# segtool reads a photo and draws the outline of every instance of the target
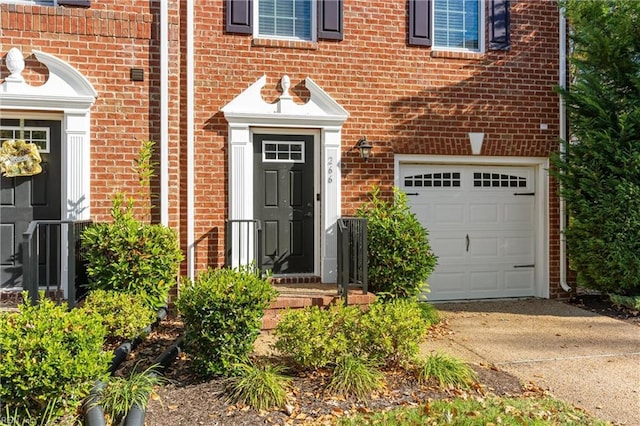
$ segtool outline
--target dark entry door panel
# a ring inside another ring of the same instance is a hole
[[[312,273],[314,257],[314,229],[313,136],[305,135],[273,135],[255,134],[254,139],[254,160],[255,218],[262,222],[262,265],[265,270],[270,270],[275,274]]]
[[[61,212],[61,125],[60,121],[42,120],[26,120],[2,119],[0,123],[0,141],[8,139],[19,139],[21,134],[28,141],[32,141],[41,145],[42,172],[34,176],[14,177],[0,177],[0,288],[22,287],[22,235],[32,220],[59,220]],[[39,253],[42,268],[45,264],[45,255],[55,259],[57,255],[59,240],[57,235],[47,235],[43,232],[39,237],[40,245]],[[44,277],[46,271],[41,271],[40,276]]]

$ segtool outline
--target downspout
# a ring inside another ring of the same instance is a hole
[[[567,282],[567,270],[566,241],[564,235],[566,224],[566,204],[564,198],[560,197],[559,213],[560,217],[560,230],[559,234],[560,242],[560,284],[562,289],[566,292],[572,293],[572,289]],[[561,88],[566,89],[567,68],[566,66],[567,56],[566,52],[567,34],[567,28],[564,8],[560,8],[559,13],[559,84]],[[561,157],[564,158],[565,154],[565,147],[563,142],[567,137],[567,119],[564,99],[561,95],[559,98],[560,116],[559,130],[560,142],[559,149]]]
[[[194,0],[187,0],[186,64],[187,94],[187,198],[187,275],[190,279],[194,279],[195,260],[194,233],[194,208],[195,204],[194,197],[194,151],[195,147],[194,134],[194,43]]]
[[[168,154],[168,128],[169,124],[168,101],[168,87],[169,83],[168,72],[169,63],[168,62],[168,41],[169,37],[168,32],[168,1],[161,1],[160,4],[160,219],[161,225],[169,226],[168,203],[169,182],[168,171],[169,173]]]

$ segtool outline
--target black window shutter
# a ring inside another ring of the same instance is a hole
[[[508,50],[510,46],[510,0],[489,0],[489,50]]]
[[[431,30],[432,26],[431,17],[432,0],[409,0],[409,24],[408,45],[431,46],[432,42],[431,37]]]
[[[86,7],[90,7],[91,5],[91,0],[58,0],[56,5],[63,6],[67,6]]]
[[[252,0],[225,0],[226,12],[226,32],[231,33],[252,34]]]
[[[318,4],[317,16],[318,20],[318,39],[343,40],[343,0],[318,0],[317,4]]]

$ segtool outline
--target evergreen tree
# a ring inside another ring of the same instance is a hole
[[[576,271],[579,285],[610,293],[629,294],[640,294],[640,2],[636,0],[567,0],[564,4],[570,28],[570,67],[571,81],[568,90],[559,90],[566,101],[570,131],[569,141],[563,141],[565,156],[556,155],[551,159],[555,169],[551,173],[562,183],[561,195],[565,198],[569,219],[566,234],[567,250],[572,268]]]

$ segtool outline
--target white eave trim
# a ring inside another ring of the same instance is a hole
[[[253,126],[272,125],[276,121],[279,126],[290,127],[298,127],[304,124],[315,123],[325,126],[340,126],[345,122],[349,115],[347,111],[322,89],[309,76],[305,80],[305,87],[310,91],[310,100],[304,104],[296,104],[286,91],[275,103],[270,104],[264,101],[261,92],[266,83],[266,75],[263,75],[248,88],[221,109],[230,125],[249,123]]]

